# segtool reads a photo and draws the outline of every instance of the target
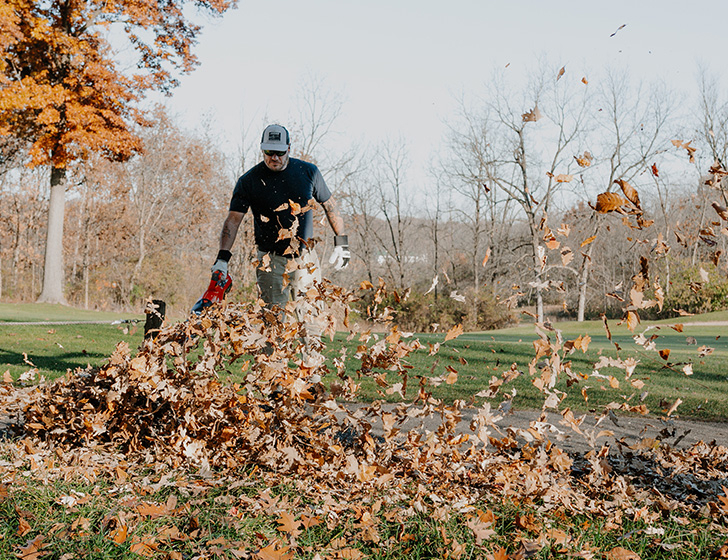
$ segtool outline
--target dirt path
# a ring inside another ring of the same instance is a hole
[[[666,421],[659,418],[628,416],[623,417],[615,416],[613,421],[605,418],[598,426],[593,416],[586,416],[578,428],[581,433],[577,432],[570,426],[560,424],[564,420],[560,414],[548,414],[545,422],[553,426],[549,431],[548,439],[566,451],[585,453],[592,449],[592,443],[598,449],[605,444],[613,444],[617,441],[622,441],[628,445],[633,445],[646,438],[659,439],[675,447],[688,447],[700,441],[707,443],[713,442],[728,447],[728,422],[709,422],[672,419]],[[510,434],[515,435],[522,441],[529,437],[527,433],[533,422],[539,421],[540,411],[512,411],[496,422],[499,431],[491,429],[494,438]],[[400,426],[401,431],[418,430],[436,431],[442,422],[439,416],[431,416],[426,418],[410,418]],[[468,409],[463,411],[463,417],[457,427],[464,433],[473,433],[468,427],[478,411]],[[374,417],[369,420],[375,433],[380,434],[382,429],[378,419]],[[363,409],[367,405],[359,404],[348,404],[347,409],[354,411]],[[382,405],[383,411],[392,412],[396,409],[396,405]]]

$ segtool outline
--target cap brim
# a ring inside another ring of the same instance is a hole
[[[290,147],[288,145],[277,143],[261,143],[261,150],[283,151],[287,151]]]

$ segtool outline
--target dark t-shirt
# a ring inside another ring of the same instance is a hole
[[[319,170],[315,165],[298,159],[290,158],[287,166],[283,171],[273,172],[262,162],[252,168],[237,180],[229,210],[244,213],[250,208],[254,217],[254,234],[258,249],[283,255],[291,244],[291,233],[304,242],[313,235],[313,213],[310,208],[305,209],[312,199],[320,203],[327,202],[331,194]],[[283,238],[279,240],[280,230],[285,230]]]

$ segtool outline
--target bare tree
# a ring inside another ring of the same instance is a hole
[[[547,217],[556,196],[572,178],[571,171],[574,166],[573,152],[585,131],[589,96],[585,86],[580,90],[567,79],[561,78],[562,73],[555,72],[551,74],[539,73],[521,96],[506,84],[502,78],[497,76],[490,82],[489,96],[485,101],[490,131],[490,140],[487,144],[487,161],[484,167],[489,182],[500,189],[512,200],[519,205],[527,224],[529,253],[532,263],[530,284],[536,296],[537,320],[544,321],[544,307],[543,292],[548,286],[545,275],[547,258],[542,240]]]
[[[594,146],[594,164],[590,164],[590,171],[597,177],[590,177],[592,184],[601,185],[600,192],[618,189],[614,184],[617,179],[631,183],[639,176],[644,176],[648,179],[644,184],[645,189],[651,186],[649,176],[645,175],[656,163],[656,157],[667,150],[671,123],[676,111],[676,98],[659,85],[645,86],[641,84],[633,87],[626,73],[608,72],[596,99],[600,110],[595,112],[596,120],[595,139],[591,141]],[[597,245],[589,244],[584,253],[579,271],[579,295],[577,320],[584,321],[590,270],[595,256],[594,249]],[[591,238],[599,235],[608,217],[594,213],[591,217],[592,225]],[[667,204],[667,193],[658,182],[658,192],[663,204]]]

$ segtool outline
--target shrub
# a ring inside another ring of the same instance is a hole
[[[393,291],[387,291],[381,284],[379,289],[366,290],[356,305],[363,317],[373,320],[382,315],[388,307],[394,321],[402,330],[418,332],[445,331],[460,323],[467,330],[490,330],[504,327],[517,321],[505,305],[498,303],[492,295],[484,290],[478,294],[476,308],[472,307],[472,293],[467,295],[465,303],[443,294],[425,294],[416,290],[409,289],[403,294]]]

